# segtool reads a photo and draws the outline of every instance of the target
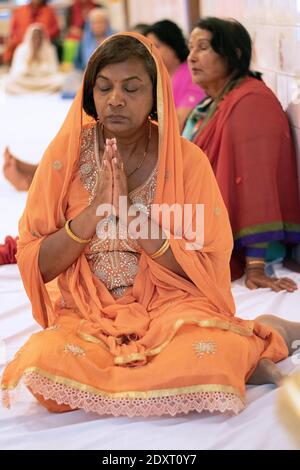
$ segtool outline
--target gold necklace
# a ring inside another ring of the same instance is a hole
[[[127,173],[127,169],[125,163],[124,166],[125,173],[127,177],[128,178],[134,174],[134,173],[140,169],[146,158],[148,151],[151,138],[152,128],[150,120],[149,123],[149,129],[148,138],[146,143],[144,152],[143,156],[136,167],[131,171],[132,172]]]
[[[149,146],[151,138],[152,130],[151,122],[149,119],[149,129],[148,138],[146,143],[144,152],[142,157],[138,164],[131,172],[127,173],[127,168],[125,162],[124,165],[124,170],[127,178],[131,177],[134,173],[140,169],[145,160],[148,153]],[[103,126],[102,128],[102,132],[103,142],[105,142],[104,131]]]

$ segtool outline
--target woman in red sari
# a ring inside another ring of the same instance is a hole
[[[295,152],[287,119],[277,98],[261,79],[259,74],[252,73],[249,69],[252,49],[250,36],[243,26],[237,22],[213,18],[207,18],[200,21],[191,34],[189,42],[190,55],[188,59],[194,82],[206,90],[208,97],[196,107],[187,120],[183,135],[202,149],[209,158],[228,210],[235,243],[235,248],[231,263],[233,279],[239,278],[246,270],[246,284],[249,288],[268,287],[276,291],[285,290],[292,293],[297,287],[292,280],[271,278],[265,272],[265,262],[275,241],[289,247],[300,242],[300,211]]]
[[[10,35],[6,50],[3,55],[3,59],[5,63],[10,63],[15,49],[24,39],[25,33],[30,25],[34,23],[38,23],[43,25],[47,34],[52,41],[57,39],[59,32],[59,24],[55,12],[52,7],[47,5],[47,0],[33,0],[28,4],[17,8],[13,13],[11,23]]]

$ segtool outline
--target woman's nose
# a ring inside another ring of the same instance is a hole
[[[114,90],[109,97],[108,104],[113,107],[124,106],[125,103],[123,94],[119,91],[118,90]]]
[[[192,51],[190,51],[188,57],[187,56],[187,61],[192,63],[193,62],[194,62],[196,58],[194,52]]]

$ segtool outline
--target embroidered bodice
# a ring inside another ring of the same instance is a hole
[[[132,238],[130,238],[118,224],[115,237],[102,239],[95,234],[88,246],[85,253],[91,269],[94,274],[103,282],[114,297],[119,297],[123,295],[128,287],[132,286],[138,270],[138,265],[141,251],[138,242]],[[90,204],[94,198],[99,176],[100,163],[98,137],[96,126],[83,130],[79,167],[80,177],[83,184],[90,194]],[[134,203],[149,207],[153,200],[156,188],[157,167],[155,167],[148,179],[141,185],[130,193],[130,200]]]

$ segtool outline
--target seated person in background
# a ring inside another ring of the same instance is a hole
[[[89,13],[93,8],[100,7],[100,5],[95,3],[93,0],[74,0],[71,5],[67,10],[66,21],[68,29],[66,33],[66,38],[71,39],[80,40],[82,35],[83,28]]]
[[[108,13],[104,8],[95,8],[89,11],[87,23],[85,25],[84,30],[77,52],[74,63],[75,67],[68,75],[65,81],[62,96],[64,98],[74,98],[75,95],[82,81],[83,73],[90,57],[96,48],[108,37],[112,34]]]
[[[84,26],[88,18],[88,14],[92,9],[98,7],[98,8],[102,6],[98,4],[91,0],[76,0],[66,9],[66,31],[64,35],[63,46],[63,65],[66,70],[70,70],[75,59],[77,53],[79,42],[82,36]]]
[[[186,61],[189,52],[187,46],[186,41],[180,28],[173,22],[169,20],[163,20],[150,25],[145,34],[155,45],[159,49],[172,81],[173,94],[179,122],[180,130],[182,130],[187,117],[190,112],[194,107],[198,103],[204,98],[205,94],[203,90],[192,82],[192,78]]]
[[[283,259],[282,249],[293,246],[300,242],[300,210],[295,150],[287,118],[277,98],[261,79],[260,75],[250,70],[252,51],[251,39],[246,29],[237,21],[214,18],[201,19],[191,34],[189,42],[190,53],[188,60],[194,83],[205,90],[208,97],[193,110],[187,121],[183,135],[201,148],[209,158],[228,211],[235,243],[235,247],[231,262],[233,281],[246,273],[246,284],[249,289],[268,287],[275,291],[286,290],[292,293],[297,287],[291,279],[279,279],[269,276],[265,269],[265,262],[269,259]]]
[[[80,42],[78,51],[77,56],[75,60],[75,65],[76,69],[84,70],[86,67],[89,59],[92,54],[97,47],[108,37],[112,34],[108,13],[106,9],[102,8],[94,8],[89,12],[87,21],[85,25],[81,41]]]
[[[56,14],[52,7],[47,5],[47,0],[32,0],[29,4],[16,8],[13,13],[11,22],[10,33],[7,46],[3,56],[3,62],[10,64],[13,56],[13,54],[16,48],[23,40],[26,32],[29,26],[34,23],[38,23],[43,25],[50,40],[56,42],[59,36],[59,26]]]
[[[32,24],[27,31],[24,40],[17,48],[15,52],[10,70],[5,82],[5,92],[12,94],[20,94],[36,92],[54,92],[59,90],[62,86],[64,81],[64,77],[59,71],[59,65],[55,47],[51,44],[42,25],[38,24]]]

